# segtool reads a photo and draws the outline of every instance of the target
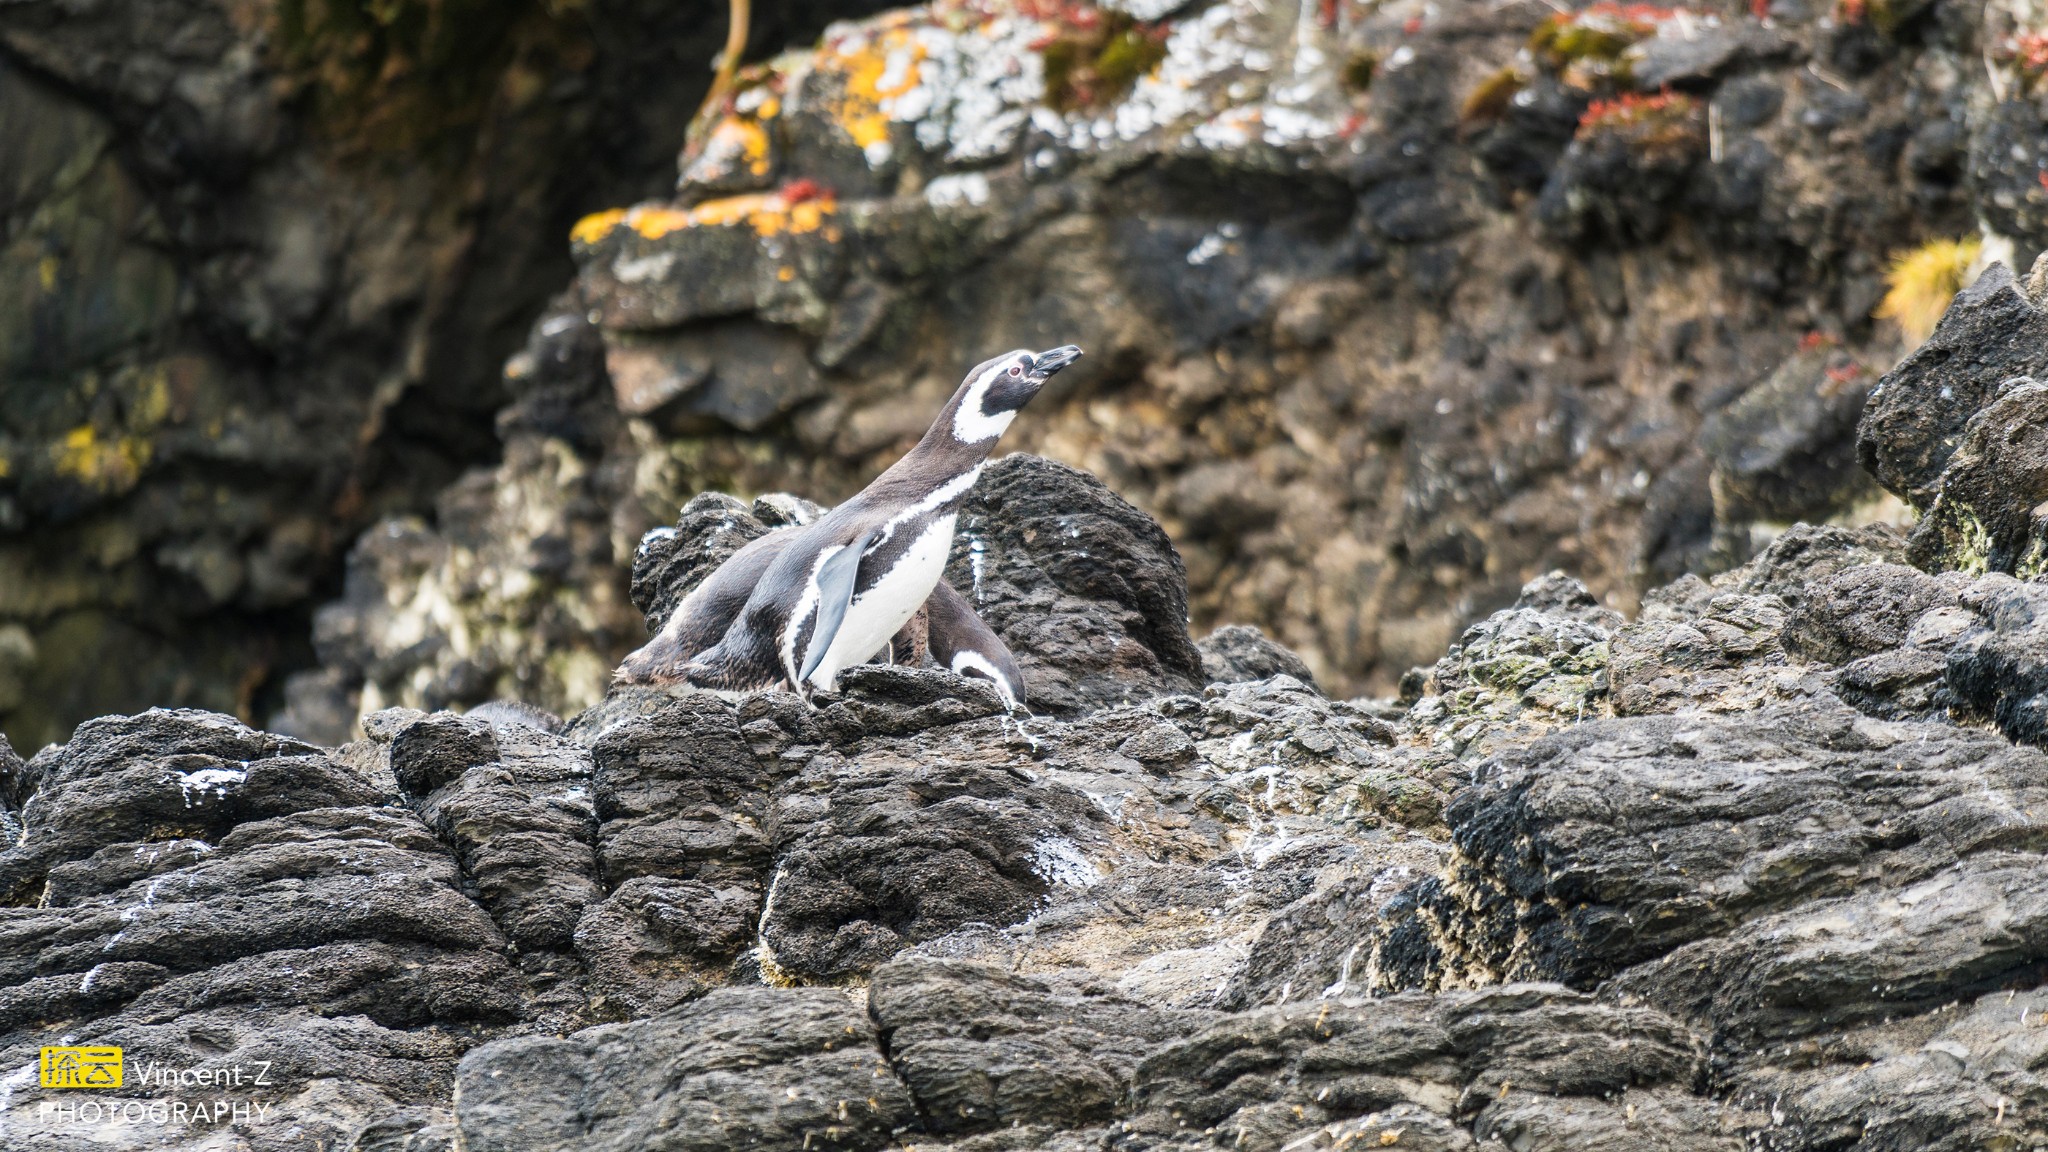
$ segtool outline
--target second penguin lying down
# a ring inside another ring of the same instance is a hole
[[[887,650],[922,607],[926,609],[929,652],[942,667],[991,680],[1013,709],[1024,696],[1017,666],[1009,651],[960,595],[942,581],[959,507],[978,478],[988,454],[1014,418],[1051,376],[1079,358],[1081,349],[1070,345],[1035,354],[1020,350],[990,359],[972,369],[918,445],[855,496],[811,524],[771,532],[736,552],[678,605],[660,634],[625,659],[615,676],[621,682],[680,682],[733,692],[789,687],[807,696],[817,689],[834,690],[839,673]]]

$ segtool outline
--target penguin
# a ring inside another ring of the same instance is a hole
[[[1022,708],[1023,686],[1022,674],[1009,648],[979,616],[961,594],[941,580],[923,608],[927,614],[926,647],[934,663],[962,676],[981,677],[992,682],[1008,710],[1015,713]]]
[[[776,531],[745,546],[679,604],[660,637],[626,659],[617,676],[623,680],[678,680],[719,691],[746,692],[787,686],[804,695],[835,688],[839,672],[892,648],[892,640],[941,585],[958,510],[1003,431],[1052,376],[1079,358],[1082,350],[1072,345],[1037,353],[1020,349],[985,361],[971,370],[918,444],[858,494],[812,523]],[[961,639],[946,651],[948,660],[970,652],[1001,674],[1008,653],[978,619],[965,626],[954,612],[941,634]],[[1014,660],[1008,660],[1010,696],[1017,696]],[[973,612],[955,593],[953,598],[970,618]]]
[[[616,683],[673,683],[684,679],[684,668],[692,658],[721,642],[769,567],[801,534],[801,528],[785,527],[749,542],[700,582],[672,611],[662,630],[644,646],[628,655],[613,675]],[[759,686],[766,687],[776,683],[772,676]]]

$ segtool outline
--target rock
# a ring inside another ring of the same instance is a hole
[[[1734,713],[1771,701],[1804,700],[1828,690],[1821,680],[1795,662],[1787,651],[1788,616],[1808,603],[1810,589],[1827,589],[1827,577],[1873,563],[1894,563],[1903,558],[1896,534],[1884,529],[1849,530],[1830,526],[1795,525],[1750,563],[1707,582],[1688,576],[1649,597],[1639,620],[1616,631],[1610,677],[1616,714],[1633,715],[1672,711],[1687,705]]]
[[[919,959],[895,961],[876,970],[870,986],[871,1010],[897,1069],[931,1132],[966,1133],[1022,1125],[1073,1128],[1111,1119],[1139,1064],[1151,1053],[1213,1019],[1213,1013],[1164,1011],[1124,999],[1102,986],[1014,975],[983,964]]]
[[[1295,680],[1278,678],[1211,688],[1202,705],[1203,739],[1196,744],[1203,757],[1237,787],[1263,787],[1267,807],[1365,827],[1387,820],[1415,828],[1434,824],[1443,799],[1442,791],[1387,746],[1395,743],[1395,732],[1385,723],[1349,703],[1332,702]]]
[[[1879,483],[1924,511],[1933,507],[1943,475],[1963,441],[1969,421],[1993,402],[2008,379],[2048,374],[2048,314],[2004,265],[1994,265],[1956,298],[1931,337],[1876,384],[1858,434],[1858,457]]]
[[[708,693],[693,693],[679,698],[659,697],[655,710],[620,724],[596,738],[591,747],[593,764],[592,795],[598,820],[597,849],[608,888],[637,876],[661,876],[715,884],[744,883],[765,889],[772,850],[765,829],[773,786],[796,772],[796,766],[773,761],[759,762],[743,736],[733,706]]]
[[[0,854],[0,888],[13,901],[27,900],[58,863],[86,857],[111,844],[188,837],[211,843],[241,823],[317,808],[377,804],[383,799],[367,781],[308,745],[249,729],[229,717],[193,711],[156,709],[135,717],[105,718],[81,726],[69,743],[46,748],[27,771],[38,780],[36,801],[23,812],[24,839]]]
[[[930,729],[1007,713],[1002,698],[987,680],[957,675],[943,669],[876,665],[851,668],[840,676],[838,698],[828,701],[818,722],[827,729],[846,734],[908,735]]]
[[[1960,707],[1992,720],[2012,740],[2048,748],[2048,658],[2048,598],[2037,585],[2018,583],[2009,579],[1991,578],[1982,582],[1966,599],[1980,613],[1956,622],[1959,629],[1945,663],[1944,684]]]
[[[1313,675],[1300,657],[1266,636],[1257,627],[1246,625],[1230,625],[1216,630],[1197,645],[1202,660],[1203,674],[1207,683],[1231,683],[1266,679],[1276,675],[1287,675],[1304,684],[1315,686]]]
[[[2037,253],[2048,246],[2048,189],[2043,189],[2036,173],[2047,142],[2029,100],[2004,98],[1974,119],[1969,145],[1968,165],[1970,178],[1983,189],[1987,226],[1999,235],[2016,239],[2022,252]]]
[[[1922,616],[1935,609],[1955,605],[1964,582],[1953,577],[1935,578],[1903,565],[1880,563],[1850,567],[1832,576],[1812,582],[1802,603],[1788,622],[1782,640],[1787,649],[1813,660],[1842,664],[1905,644]]]
[[[1740,1095],[1752,1109],[1766,1110],[1774,1100],[1785,1123],[1827,1138],[1847,1138],[1948,1152],[2002,1139],[2015,1128],[2030,1137],[2042,1127],[2036,1114],[2008,1095],[2015,1054],[2029,1049],[2031,1020],[2044,1009],[2038,990],[1996,993],[1935,1010],[1922,1028],[1903,1034],[1867,1029],[1839,1056],[1806,1066],[1787,1063],[1764,1067],[1745,1079]],[[2004,1116],[1999,1115],[1998,1100],[2009,1100]]]
[[[1558,980],[1583,988],[1705,936],[1732,948],[1722,932],[1751,938],[1744,925],[1815,900],[1876,898],[1953,868],[1981,843],[1987,851],[2031,822],[2033,755],[1995,738],[1935,723],[1886,724],[1840,705],[1816,703],[1744,716],[1652,716],[1584,724],[1494,760],[1479,783],[1459,793],[1446,813],[1460,855],[1440,893],[1425,896],[1415,925],[1432,940],[1432,981],[1463,972]],[[1883,890],[1859,897],[1868,868],[1887,878]],[[1911,834],[1924,821],[1936,822],[1944,831]],[[1721,988],[1724,1006],[1736,1012],[1733,988]],[[1770,765],[1766,777],[1757,780],[1754,765]]]
[[[1717,522],[1732,526],[1760,520],[1783,522],[1826,517],[1832,509],[1848,506],[1870,483],[1856,461],[1856,430],[1874,374],[1840,350],[1817,349],[1789,359],[1763,381],[1705,419],[1700,448],[1714,464],[1713,483]]]
[[[1669,21],[1660,25],[1657,34],[1628,48],[1621,56],[1632,83],[1642,91],[1666,89],[1678,83],[1707,80],[1735,59],[1744,47],[1744,37],[1736,31],[1712,25],[1701,26],[1688,21]]]
[[[1218,1002],[1233,1009],[1353,995],[1371,986],[1372,930],[1407,888],[1442,868],[1443,847],[1425,840],[1402,845],[1392,851],[1367,855],[1278,912],[1264,924],[1243,965]]]
[[[627,1149],[660,1146],[709,1152],[740,1146],[783,1152],[823,1147],[852,1150],[882,1149],[917,1117],[916,1109],[878,1046],[875,1025],[839,990],[727,988],[651,1019],[591,1029],[563,1038],[524,1037],[487,1044],[465,1057],[458,1073],[457,1120],[463,1147],[480,1150]]]
[[[1286,1005],[1233,1015],[1157,1052],[1140,1065],[1132,1093],[1135,1116],[1125,1127],[1156,1138],[1207,1129],[1243,1147],[1280,1148],[1284,1139],[1305,1136],[1317,1125],[1410,1105],[1468,1120],[1516,1088],[1556,1107],[1569,1101],[1591,1102],[1629,1086],[1688,1085],[1701,1067],[1703,1043],[1680,1024],[1647,1008],[1616,1008],[1552,985],[1510,984],[1477,992]],[[1713,1107],[1700,1103],[1691,1135],[1705,1135],[1718,1126]]]
[[[766,824],[777,858],[761,921],[765,968],[807,979],[827,979],[864,972],[906,945],[933,939],[973,922],[1003,926],[1023,919],[1054,885],[1086,886],[1099,879],[1088,850],[1103,839],[1102,813],[1079,791],[1022,777],[980,749],[1003,743],[1001,722],[982,720],[942,730],[935,741],[873,736],[848,749],[814,753],[780,794]]]
[[[735,885],[717,889],[700,882],[637,876],[620,885],[606,900],[589,904],[575,932],[575,948],[590,970],[593,989],[628,1017],[651,1016],[700,995],[723,981],[734,960],[754,945],[755,927],[761,911],[761,894],[757,888]]]
[[[1201,657],[1186,632],[1187,607],[1185,571],[1177,552],[1155,522],[1088,475],[1045,459],[1019,454],[989,464],[963,507],[947,576],[1019,658],[1030,707],[1064,716],[1107,704],[1198,689],[1202,679]]]
[[[1987,405],[1968,419],[1955,451],[1941,473],[1938,490],[1908,545],[1913,562],[1927,569],[2010,572],[2025,578],[2048,572],[2048,522],[2039,511],[2048,500],[2048,446],[2040,431],[2048,417],[2048,385],[2026,377],[2003,381]]]
[[[490,726],[488,705],[460,718],[443,713],[421,718],[399,730],[390,743],[394,774],[422,817],[455,850],[467,881],[513,943],[526,950],[567,950],[586,907],[598,900],[597,821],[590,796],[592,757],[588,750],[533,724],[531,715],[513,711],[518,721]]]
[[[1514,605],[1470,627],[1429,673],[1437,694],[1418,703],[1420,721],[1436,724],[1461,748],[1485,726],[1512,719],[1521,721],[1518,733],[1527,736],[1565,719],[1578,719],[1605,694],[1610,641],[1622,622],[1619,614],[1600,606],[1579,582],[1554,571],[1525,585]],[[1455,723],[1466,715],[1481,720],[1481,725]]]

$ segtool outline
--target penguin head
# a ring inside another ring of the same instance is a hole
[[[1080,347],[1069,345],[1037,353],[1019,349],[985,361],[968,374],[953,414],[952,427],[953,437],[964,444],[978,444],[996,439],[1006,430],[1016,413],[1038,393],[1050,377],[1082,356]]]

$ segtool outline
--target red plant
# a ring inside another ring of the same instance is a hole
[[[1665,7],[1644,3],[1622,4],[1604,0],[1573,14],[1572,19],[1582,19],[1588,17],[1608,17],[1632,24],[1654,25],[1676,18],[1687,10],[1676,7]]]
[[[1103,11],[1092,4],[1073,0],[1018,0],[1017,11],[1027,18],[1052,23],[1069,32],[1085,33],[1094,31],[1103,21]]]
[[[1750,12],[1753,18],[1763,21],[1769,18],[1770,0],[1750,0]]]
[[[1652,95],[1626,93],[1614,99],[1595,99],[1588,105],[1579,122],[1580,134],[1601,128],[1622,127],[1670,114],[1683,115],[1691,110],[1691,98],[1667,90]]]
[[[1802,336],[1799,345],[1799,352],[1809,352],[1822,347],[1831,346],[1837,342],[1832,335],[1824,331],[1816,329],[1809,331]]]
[[[778,194],[786,205],[793,205],[809,201],[836,198],[832,190],[823,186],[816,181],[806,177],[787,182],[778,190]]]
[[[1827,369],[1825,375],[1829,382],[1839,385],[1847,383],[1854,380],[1863,373],[1862,365],[1852,362]]]
[[[2022,69],[2031,72],[2048,71],[2048,33],[2029,33],[2017,36],[2012,43],[2012,56]]]

